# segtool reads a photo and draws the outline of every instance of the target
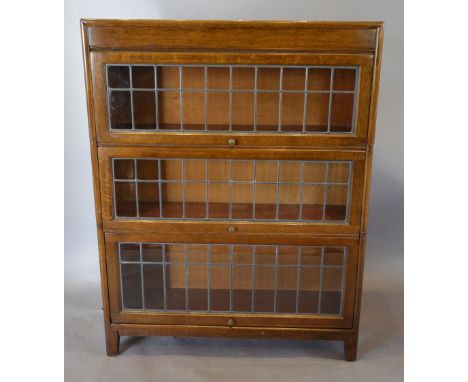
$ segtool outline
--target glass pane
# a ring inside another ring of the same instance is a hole
[[[114,175],[115,179],[135,179],[134,160],[132,159],[114,159]]]
[[[206,183],[185,183],[185,216],[188,218],[206,218]]]
[[[279,90],[280,86],[280,68],[272,68],[260,67],[259,69],[258,67],[257,89],[262,90]]]
[[[159,92],[158,93],[158,108],[159,128],[165,130],[180,130],[180,106],[179,102],[180,96],[179,92],[169,91]]]
[[[132,66],[132,82],[133,88],[148,88],[155,89],[154,75],[154,71],[155,71],[153,66]]]
[[[152,91],[134,91],[133,94],[134,121],[135,125],[135,129],[156,129],[156,110],[155,93]]]
[[[188,308],[191,310],[208,310],[208,271],[206,265],[190,265],[188,268]]]
[[[276,219],[276,204],[278,188],[277,184],[258,184],[257,182],[255,189],[255,215],[256,219]]]
[[[140,217],[160,217],[160,207],[159,198],[160,192],[158,183],[148,183],[138,183],[138,195],[139,213]]]
[[[205,89],[205,72],[204,67],[183,67],[182,72],[182,89]]]
[[[298,247],[294,246],[278,246],[278,264],[283,265],[297,265],[298,263]]]
[[[278,161],[267,161],[258,160],[256,163],[256,182],[277,182],[278,176]]]
[[[157,84],[158,88],[171,89],[180,89],[179,72],[179,68],[176,66],[158,66],[157,69]]]
[[[250,160],[236,160],[232,162],[232,181],[253,181],[254,169],[254,161]]]
[[[229,218],[230,187],[228,183],[212,183],[208,185],[208,212],[210,218]]]
[[[335,132],[349,132],[352,130],[353,122],[354,95],[355,94],[345,93],[344,94],[338,93],[334,93],[332,99],[331,118],[331,122],[330,131]]]
[[[248,312],[252,310],[252,266],[233,266],[233,285],[232,308],[233,311],[237,311]]]
[[[281,182],[301,182],[302,162],[290,161],[280,161],[280,176],[279,178]]]
[[[255,72],[254,68],[240,67],[233,67],[232,88],[235,89],[242,89],[253,90],[255,86]]]
[[[301,247],[301,262],[300,260],[301,265],[318,266],[320,266],[322,261],[322,248],[320,247],[311,247],[307,246],[305,247]]]
[[[305,220],[322,220],[323,214],[324,190],[324,186],[312,185],[307,185],[307,184],[303,186],[303,193],[302,198],[303,202],[302,209],[302,218]]]
[[[294,184],[279,184],[279,196],[278,217],[279,219],[290,220],[296,220],[300,218],[301,192],[301,186]]]
[[[282,93],[282,103],[281,118],[282,116],[281,129],[282,131],[293,132],[303,132],[304,99],[304,94],[298,93]]]
[[[207,263],[208,261],[208,245],[204,244],[188,244],[187,246],[187,250],[188,262],[192,264],[193,263]]]
[[[165,258],[166,262],[174,264],[185,264],[185,247],[187,247],[183,244],[166,244],[164,248],[165,252]]]
[[[328,175],[327,179],[328,183],[348,183],[349,171],[349,163],[345,162],[338,163],[334,162],[336,163],[329,163],[328,166]]]
[[[195,159],[185,159],[184,162],[184,179],[191,181],[204,181],[206,178],[206,160],[202,159],[203,160]]]
[[[184,130],[205,130],[205,94],[201,92],[183,92],[183,126]]]
[[[278,268],[278,287],[277,294],[276,311],[279,313],[292,313],[296,311],[296,299],[298,267],[291,267],[287,266]]]
[[[184,207],[182,202],[183,200],[183,188],[182,183],[163,183],[162,186],[162,216],[166,218],[179,218],[183,217]]]
[[[278,132],[279,105],[279,93],[257,93],[256,114],[256,127],[257,131],[265,131]]]
[[[308,90],[330,90],[331,70],[326,68],[310,68],[308,74]]]
[[[163,245],[161,244],[148,244],[144,243],[143,245],[142,243],[142,257],[144,262],[162,262],[163,260]]]
[[[253,215],[253,184],[238,184],[234,183],[232,186],[232,219],[252,219]]]
[[[130,91],[110,91],[109,102],[110,121],[111,129],[132,129],[131,101]]]
[[[283,77],[282,90],[299,90],[303,91],[306,87],[305,80],[305,69],[301,68],[283,68]]]
[[[123,243],[121,244],[120,245],[120,258],[122,262],[139,262],[140,260],[140,245],[138,244],[127,243]]]
[[[208,165],[208,177],[209,181],[229,181],[230,167],[230,162],[227,160],[209,160]]]
[[[142,309],[143,307],[142,301],[141,284],[141,268],[139,264],[121,264],[121,271],[122,293],[122,299],[123,309]]]
[[[152,160],[141,159],[137,160],[137,178],[140,180],[158,180],[159,176],[158,175],[158,161],[156,160]],[[128,162],[132,162],[134,161],[130,161]]]
[[[320,312],[324,314],[340,314],[341,293],[342,273],[342,268],[324,268],[323,271],[322,290],[323,288],[321,299]]]
[[[304,182],[317,183],[324,183],[325,181],[325,163],[323,162],[305,162],[304,165]]]
[[[264,267],[255,267],[255,293],[254,297],[255,303],[255,312],[274,312],[274,304],[275,274],[275,267]]]
[[[336,247],[326,247],[324,250],[324,265],[333,266],[343,266],[344,256],[344,248]]]
[[[333,89],[340,91],[354,91],[355,87],[356,73],[356,69],[334,69]]]
[[[257,246],[255,252],[255,264],[258,265],[274,265],[276,262],[276,247],[274,246]]]
[[[230,311],[230,268],[226,266],[211,265],[210,270],[210,309],[213,311]]]
[[[255,247],[244,245],[234,245],[233,248],[233,263],[236,264],[245,264],[249,265],[253,264],[253,248]]]
[[[307,103],[306,126],[306,131],[313,132],[326,132],[328,128],[329,100],[330,96],[329,93],[309,93],[307,96]]]
[[[111,88],[130,88],[129,71],[129,66],[108,66],[108,86]]]
[[[212,245],[210,246],[211,256],[211,262],[214,264],[229,264],[230,262],[230,246],[228,245]]]
[[[169,310],[185,310],[186,306],[185,285],[185,273],[186,269],[185,265],[173,264],[166,264],[166,268],[167,308]]]
[[[182,160],[162,160],[161,163],[161,179],[170,181],[177,180],[182,180]]]
[[[254,117],[254,93],[250,92],[232,92],[232,131],[253,131]]]
[[[208,99],[208,103],[207,107],[208,113],[207,119],[208,123],[208,130],[217,131],[229,131],[229,117],[230,113],[229,109],[230,105],[230,97],[229,93],[225,92],[210,92],[207,97]]]
[[[318,313],[318,292],[320,288],[320,268],[300,268],[300,282],[299,297],[298,312],[303,313]]]
[[[332,186],[327,186],[327,199],[325,215],[325,220],[345,220],[346,218],[347,193],[348,187],[346,186],[339,186],[336,185]]]
[[[229,89],[230,81],[230,72],[228,67],[208,67],[208,89]]]
[[[115,181],[115,207],[117,216],[126,217],[133,217],[137,216],[136,196],[136,192],[135,183],[131,182],[121,182]]]
[[[145,305],[146,309],[164,309],[164,288],[163,265],[161,264],[145,264],[143,267],[144,285]]]

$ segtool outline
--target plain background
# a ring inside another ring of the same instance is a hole
[[[403,2],[379,0],[261,1],[256,0],[220,1],[143,0],[111,1],[65,1],[65,314],[65,372],[68,381],[127,380],[131,377],[141,380],[153,380],[157,376],[170,380],[237,380],[241,378],[280,380],[308,380],[312,374],[331,380],[359,380],[400,381],[403,377],[403,114]],[[132,340],[130,348],[123,342],[124,351],[117,359],[105,357],[99,282],[99,272],[84,82],[79,25],[79,18],[252,19],[302,20],[377,20],[385,22],[385,31],[374,160],[363,300],[360,345],[357,362],[352,364],[341,361],[342,351],[340,344],[324,342],[183,339],[155,338]]]

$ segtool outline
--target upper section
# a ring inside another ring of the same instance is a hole
[[[382,36],[382,22],[294,22],[246,21],[83,20],[82,26],[91,132],[91,139],[96,139],[100,145],[214,146],[263,147],[343,147],[366,148],[373,140]]]
[[[186,20],[182,21],[168,20],[82,20],[83,24],[87,29],[87,36],[90,49],[155,50],[164,50],[173,51],[188,50],[192,51],[213,50],[233,51],[312,52],[325,51],[332,52],[375,52],[377,48],[378,32],[384,23],[379,22],[321,22],[299,21],[295,22],[283,21],[202,21]]]

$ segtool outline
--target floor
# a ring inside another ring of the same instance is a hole
[[[121,354],[117,357],[106,357],[105,352],[98,273],[84,269],[82,273],[69,263],[65,272],[65,381],[113,381],[262,381],[353,381],[403,381],[403,275],[401,255],[393,253],[378,254],[379,258],[372,256],[373,248],[368,248],[367,264],[362,305],[361,326],[357,361],[350,363],[343,360],[342,342],[312,341],[256,340],[156,337],[139,338],[121,337]],[[88,278],[78,278],[78,274],[88,274]],[[95,263],[87,266],[95,271]]]

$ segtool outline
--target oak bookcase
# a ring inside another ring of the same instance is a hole
[[[81,20],[85,70],[107,353],[117,355],[121,335],[159,335],[323,339],[344,341],[345,359],[356,360],[370,181],[382,43],[382,22],[173,21],[163,20]]]

